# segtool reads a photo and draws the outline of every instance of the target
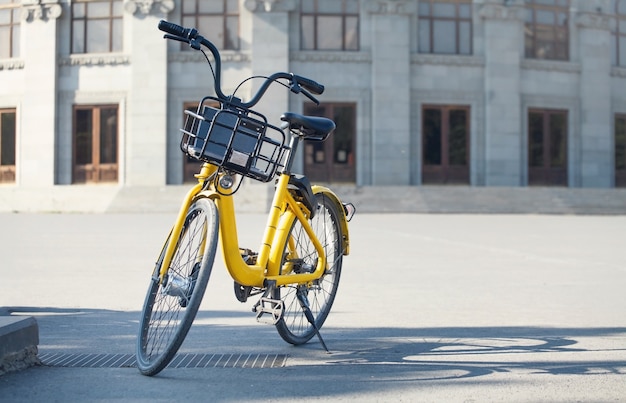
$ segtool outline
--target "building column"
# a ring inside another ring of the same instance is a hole
[[[522,134],[523,120],[521,102],[521,62],[523,55],[524,33],[524,17],[523,0],[484,0],[479,10],[479,15],[483,19],[485,64],[484,80],[485,98],[485,186],[522,186],[523,159]]]
[[[124,181],[126,185],[139,185],[158,186],[166,184],[167,159],[167,68],[168,64],[167,53],[167,42],[157,27],[159,20],[165,19],[174,6],[174,0],[157,0],[153,1],[127,0],[124,5],[126,11],[133,16],[130,23],[124,23],[125,35],[129,36],[130,49],[125,50],[131,55],[131,75],[128,105],[127,109],[126,146],[125,164]],[[127,28],[130,32],[126,33]]]
[[[58,82],[57,77],[57,49],[56,44],[58,19],[63,11],[57,0],[50,0],[42,4],[37,0],[23,0],[23,26],[22,47],[24,64],[24,93],[20,110],[20,135],[18,153],[19,166],[17,172],[16,182],[20,185],[26,187],[53,186],[55,181],[56,129],[56,94]]]
[[[371,112],[372,148],[371,155],[372,177],[372,185],[411,185],[411,87],[410,82],[411,72],[410,49],[411,15],[417,11],[415,2],[395,0],[371,1],[366,6],[371,15],[372,76],[372,108]]]
[[[289,72],[289,12],[295,10],[296,4],[295,0],[245,0],[245,7],[253,13],[252,20],[251,65],[253,75],[268,76],[277,72]],[[258,105],[254,107],[254,110],[266,116],[269,122],[276,125],[280,125],[279,116],[289,109],[289,91],[283,87],[273,85],[269,90]],[[252,81],[252,96],[263,82],[260,78]]]
[[[614,178],[614,171],[613,138],[611,130],[613,117],[611,115],[611,58],[610,8],[610,0],[600,0],[595,2],[585,1],[579,1],[577,13],[575,19],[578,30],[579,56],[581,68],[580,83],[580,105],[581,109],[580,128],[580,186],[605,188],[613,186]]]

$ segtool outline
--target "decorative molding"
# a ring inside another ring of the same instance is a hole
[[[372,61],[371,53],[361,52],[331,51],[301,51],[299,52],[290,53],[290,61],[307,62],[329,62],[352,63],[371,63]]]
[[[626,69],[625,67],[621,67],[614,66],[611,70],[611,76],[613,77],[622,78],[626,78]]]
[[[174,0],[124,0],[124,9],[129,13],[133,15],[138,14],[142,16],[150,15],[151,13],[156,12],[163,14],[167,14],[173,10],[175,6]]]
[[[508,20],[517,21],[523,21],[525,18],[525,11],[523,7],[516,4],[517,3],[510,4],[490,3],[486,3],[479,6],[478,13],[481,18],[486,19]]]
[[[521,64],[521,68],[525,69],[549,71],[578,74],[581,73],[581,65],[578,63],[562,61],[545,60],[535,59],[524,59]]]
[[[204,56],[201,52],[189,51],[179,51],[181,52],[170,53],[168,56],[168,62],[180,62],[184,63],[189,62],[207,62]],[[251,57],[249,53],[245,53],[232,51],[222,51],[220,54],[222,63],[230,62],[235,63],[251,62]],[[213,62],[213,57],[209,54],[207,54],[212,62]]]
[[[58,0],[22,0],[22,20],[30,22],[37,20],[47,21],[51,19],[58,19],[62,13],[62,8]]]
[[[485,67],[485,61],[483,57],[470,55],[466,56],[458,55],[430,54],[415,54],[411,56],[411,64],[420,65],[445,65],[450,66],[473,67]]]
[[[5,70],[20,70],[24,68],[25,64],[24,60],[22,59],[3,59],[5,60],[0,60],[0,71]]]
[[[610,31],[614,26],[616,21],[615,17],[607,14],[594,13],[580,12],[575,16],[576,25],[580,27],[587,28],[603,30]]]
[[[413,1],[403,0],[369,0],[366,4],[366,9],[369,13],[374,14],[396,14],[400,15],[415,14],[417,11],[417,3]]]
[[[245,0],[244,4],[245,8],[252,12],[285,12],[294,11],[296,8],[296,0]]]
[[[126,54],[113,53],[109,54],[75,54],[59,59],[59,66],[92,66],[115,65],[119,65],[130,64],[130,56]]]

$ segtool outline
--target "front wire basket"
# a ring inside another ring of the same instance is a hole
[[[194,159],[209,163],[262,182],[269,182],[281,167],[286,138],[284,132],[278,128],[268,123],[264,116],[251,110],[231,107],[219,109],[209,105],[207,101],[213,103],[216,99],[207,97],[201,101],[196,112],[185,110],[186,118],[180,145],[181,150]]]

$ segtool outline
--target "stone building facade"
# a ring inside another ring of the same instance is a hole
[[[195,167],[178,149],[184,110],[212,91],[211,72],[203,56],[164,39],[156,27],[160,18],[183,24],[196,22],[210,31],[205,35],[223,48],[223,90],[247,99],[261,82],[256,79],[236,88],[243,79],[284,70],[314,79],[326,85],[320,108],[276,85],[257,109],[275,122],[283,111],[328,115],[338,121],[337,135],[325,143],[304,146],[296,165],[317,181],[351,183],[357,186],[447,184],[478,186],[551,186],[612,188],[626,185],[626,35],[626,1],[617,0],[180,0],[5,0],[0,2],[0,113],[2,120],[0,187],[33,188],[44,186],[110,184],[121,186],[160,186],[184,183]]]

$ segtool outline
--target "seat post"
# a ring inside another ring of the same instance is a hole
[[[290,136],[289,147],[286,158],[284,173],[291,174],[292,167],[295,157],[296,152],[299,144],[301,140],[301,136],[297,135],[292,131],[290,131]]]

